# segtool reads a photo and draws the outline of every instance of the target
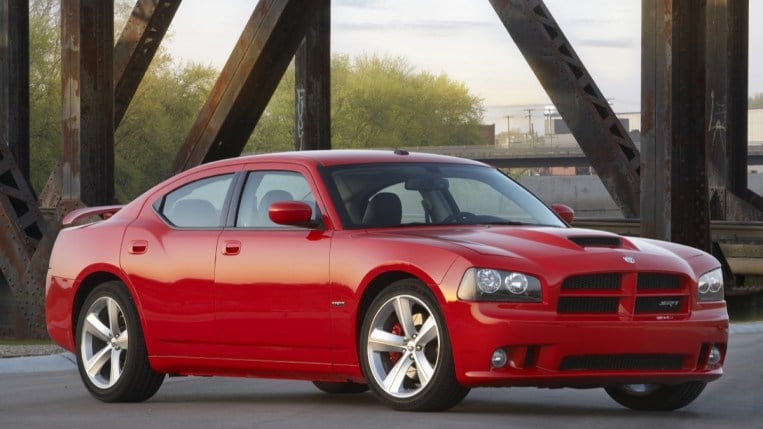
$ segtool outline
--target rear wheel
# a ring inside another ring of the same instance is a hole
[[[470,390],[462,386],[456,380],[450,342],[444,320],[435,299],[425,285],[416,280],[406,279],[394,283],[384,290],[372,303],[364,319],[360,336],[360,351],[362,368],[371,388],[387,406],[400,410],[431,411],[448,409],[460,402]]]
[[[111,281],[98,286],[88,296],[79,315],[76,331],[77,361],[79,372],[86,387],[95,398],[107,402],[136,402],[145,400],[154,395],[163,382],[164,375],[155,372],[150,368],[141,326],[133,300],[123,284],[117,281]]]
[[[692,402],[699,396],[706,386],[706,382],[689,382],[678,385],[668,386],[654,384],[633,384],[604,388],[611,398],[620,404],[628,408],[636,410],[665,411],[672,411],[686,406]]]
[[[314,381],[313,384],[320,390],[326,393],[333,394],[354,394],[363,393],[369,390],[368,385],[364,384],[349,382],[324,382]]]

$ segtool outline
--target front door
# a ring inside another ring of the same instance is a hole
[[[324,368],[331,363],[330,321],[329,316],[330,305],[328,292],[330,236],[327,231],[277,225],[268,218],[268,208],[275,202],[293,200],[306,202],[314,208],[314,216],[319,216],[312,188],[303,172],[283,169],[271,169],[249,172],[245,181],[234,227],[224,230],[218,241],[215,276],[216,288],[216,322],[223,359],[247,360],[260,369],[275,368],[288,364],[297,371]]]

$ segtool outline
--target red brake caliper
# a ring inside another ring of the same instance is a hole
[[[390,362],[394,365],[402,357],[402,353],[396,352],[388,352]],[[403,336],[403,330],[399,322],[397,322],[392,326],[391,333],[395,335]]]

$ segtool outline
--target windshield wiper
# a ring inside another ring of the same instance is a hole
[[[497,221],[481,222],[477,224],[492,225],[536,225],[534,224],[528,224],[524,222],[516,221],[512,221],[507,220],[503,221]]]

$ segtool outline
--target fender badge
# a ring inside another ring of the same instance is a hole
[[[633,264],[635,264],[636,261],[635,258],[634,258],[630,256],[624,256],[623,259],[626,263]]]

